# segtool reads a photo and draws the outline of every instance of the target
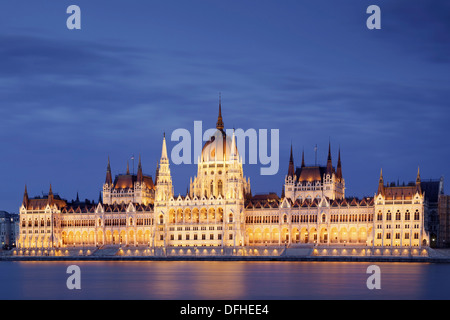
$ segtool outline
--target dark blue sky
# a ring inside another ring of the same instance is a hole
[[[347,196],[374,195],[381,167],[387,181],[413,181],[419,165],[423,179],[450,177],[450,149],[448,145],[450,130],[450,3],[446,1],[365,1],[357,0],[327,1],[252,0],[236,1],[66,1],[2,1],[0,9],[0,167],[4,182],[0,195],[0,209],[18,213],[26,183],[30,197],[46,193],[51,182],[54,192],[71,201],[79,191],[80,198],[97,199],[104,181],[108,154],[114,174],[125,171],[130,155],[141,153],[144,172],[153,176],[160,154],[163,131],[168,135],[177,128],[186,128],[192,132],[194,120],[202,120],[204,129],[215,126],[218,104],[218,92],[222,93],[223,118],[226,128],[280,129],[280,170],[276,176],[259,176],[260,165],[244,165],[244,174],[250,178],[253,193],[281,192],[292,141],[296,165],[300,164],[302,148],[309,164],[314,163],[314,146],[318,144],[318,161],[325,164],[329,139],[335,166],[340,145]],[[190,177],[196,174],[196,165],[172,166],[175,193],[185,193]],[[68,30],[66,8],[73,3],[81,7],[82,30]],[[368,30],[366,9],[371,3],[381,7],[381,30]],[[168,141],[169,152],[176,143]]]

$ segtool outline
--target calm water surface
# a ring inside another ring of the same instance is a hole
[[[450,264],[396,263],[328,262],[264,262],[196,261],[143,261],[135,262],[113,261],[79,261],[75,262],[0,262],[0,299],[184,299],[359,299],[450,299]],[[370,264],[377,264],[381,269],[381,290],[369,290],[365,284],[369,274],[365,273]],[[67,267],[72,264],[77,264],[81,269],[81,290],[69,290],[66,286],[66,279],[71,275],[66,273]]]

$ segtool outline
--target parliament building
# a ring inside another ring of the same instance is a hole
[[[407,184],[385,184],[382,171],[379,178],[378,188],[373,196],[360,199],[345,197],[345,183],[339,150],[335,167],[329,146],[326,166],[306,166],[303,154],[301,165],[295,167],[291,146],[290,157],[281,197],[274,193],[262,195],[251,195],[250,179],[245,177],[235,135],[226,135],[219,102],[219,114],[216,126],[217,130],[204,145],[198,164],[196,177],[190,181],[188,190],[184,196],[175,196],[165,136],[162,140],[161,155],[154,178],[143,174],[140,156],[136,175],[128,171],[113,178],[109,158],[101,196],[98,202],[67,201],[53,193],[51,186],[46,196],[29,198],[26,186],[20,211],[20,236],[18,240],[18,255],[30,250],[37,254],[67,248],[98,248],[105,247],[135,248],[152,252],[157,248],[191,251],[205,248],[218,252],[224,248],[255,250],[259,248],[274,248],[299,247],[325,248],[329,247],[366,248],[391,248],[408,249],[426,247],[430,245],[430,235],[425,225],[428,204],[419,171],[414,182]]]

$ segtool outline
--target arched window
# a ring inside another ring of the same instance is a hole
[[[164,220],[163,222],[163,215],[161,215],[159,216],[160,220],[160,222],[159,220],[160,224],[163,224]]]
[[[405,220],[410,220],[410,213],[408,209],[405,213]]]
[[[397,210],[396,215],[396,220],[401,220],[401,215],[399,210]]]
[[[233,221],[233,216],[230,212],[229,217],[229,223],[232,223]]]
[[[214,181],[211,180],[210,185],[210,195],[213,195],[214,193]]]
[[[420,220],[419,212],[417,209],[414,214],[414,220],[418,221],[419,220]]]
[[[218,189],[217,187],[218,191],[218,195],[221,195],[223,198],[223,185],[222,180],[219,180],[218,183]]]
[[[326,221],[326,216],[324,213],[322,216],[322,223],[325,223]]]
[[[382,219],[382,213],[380,210],[377,215],[377,219],[378,221],[382,221],[383,217]]]
[[[390,221],[391,219],[392,221],[392,216],[390,211],[387,212],[386,220]]]

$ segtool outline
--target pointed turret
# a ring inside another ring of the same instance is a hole
[[[139,160],[137,174],[137,181],[141,183],[143,181],[143,177],[141,161],[141,155],[139,155]]]
[[[27,187],[25,183],[25,188],[23,198],[23,203],[22,203],[26,209],[28,206],[29,200],[27,191]]]
[[[224,125],[221,112],[221,96],[219,93],[219,110],[218,119],[216,124],[216,128],[219,130],[223,130],[224,129]]]
[[[382,170],[381,168],[380,173],[379,184],[377,192],[377,195],[380,194],[384,195],[384,182],[383,177]]]
[[[330,174],[330,176],[333,172],[332,162],[331,155],[331,144],[329,141],[329,146],[327,162],[327,174]]]
[[[165,135],[164,133],[163,139],[161,156],[157,173],[156,182],[156,201],[166,201],[170,199],[173,195],[173,191],[172,180],[169,165],[169,160],[167,156],[167,149],[166,144]]]
[[[108,155],[107,173],[106,174],[105,184],[112,185],[112,177],[111,173],[110,160]]]
[[[52,190],[52,187],[50,183],[50,186],[48,196],[48,204],[51,205],[53,203],[54,197]]]
[[[102,197],[102,193],[100,190],[99,193],[98,203],[101,204],[103,203]]]
[[[130,174],[129,167],[129,163],[127,160],[127,169],[126,174],[129,175]]]
[[[420,167],[418,167],[417,175],[416,180],[416,193],[417,191],[420,195],[422,191],[421,188],[421,184],[420,171]]]
[[[302,160],[301,167],[304,168],[305,166],[304,153],[304,149],[302,152]]]
[[[338,158],[337,169],[336,173],[336,177],[340,183],[342,180],[342,173],[341,160],[340,153],[340,149],[339,147]]]
[[[293,172],[295,171],[294,167],[293,152],[292,148],[292,144],[291,143],[290,156],[288,171],[288,176],[293,177],[295,173]]]
[[[416,184],[420,184],[421,180],[420,175],[420,167],[418,167],[417,175],[416,180]]]
[[[163,137],[162,149],[161,156],[161,160],[168,160],[167,151],[166,141],[165,137],[165,133],[164,132]]]

